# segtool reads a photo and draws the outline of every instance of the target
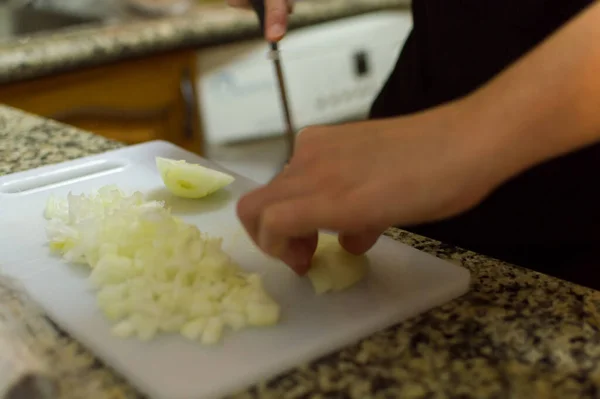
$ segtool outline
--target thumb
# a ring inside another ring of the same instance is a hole
[[[266,15],[265,22],[265,33],[267,41],[276,42],[281,40],[286,33],[288,22],[288,14],[290,10],[289,4],[287,0],[265,0],[265,11]]]

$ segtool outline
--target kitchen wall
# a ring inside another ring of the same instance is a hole
[[[0,37],[3,37],[8,35],[11,31],[11,18],[10,20],[8,9],[6,5],[2,4],[0,4]]]
[[[335,122],[340,120],[364,118],[374,98],[387,77],[412,26],[411,14],[407,11],[386,11],[305,28],[291,33],[279,46],[297,130],[306,125]],[[207,156],[225,167],[260,183],[266,183],[278,173],[286,160],[287,144],[283,134],[283,120],[273,67],[266,56],[266,44],[261,39],[221,47],[201,50],[199,54],[200,106],[207,139]],[[368,74],[357,73],[357,55],[367,54]]]

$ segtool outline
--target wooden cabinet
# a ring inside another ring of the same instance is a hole
[[[0,102],[23,110],[66,123],[121,142],[132,144],[157,139],[167,140],[194,152],[202,155],[204,148],[198,112],[196,89],[196,53],[190,50],[162,54],[64,73],[22,82],[0,85]]]

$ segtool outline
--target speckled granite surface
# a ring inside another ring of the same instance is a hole
[[[0,83],[32,78],[86,66],[96,65],[126,58],[164,51],[186,48],[193,48],[231,41],[242,38],[256,37],[259,32],[257,19],[253,13],[231,9],[218,5],[209,5],[197,8],[183,16],[171,17],[149,20],[117,21],[102,25],[76,28],[37,35],[25,38],[0,42]],[[409,0],[321,0],[298,2],[291,23],[291,27],[299,27],[358,14],[408,5]]]
[[[555,398],[560,399],[600,397],[600,292],[591,290],[393,229],[387,234],[414,247],[460,264],[472,271],[473,289],[461,298],[397,326],[381,332],[350,347],[233,396],[237,399],[320,398],[524,398]],[[5,292],[0,298],[0,306],[9,307],[22,324],[23,338],[33,350],[54,364],[61,381],[62,398],[139,398],[136,392],[69,337],[63,335],[48,321],[22,304],[22,300]],[[121,145],[92,135],[0,106],[0,173],[8,173],[113,149]]]

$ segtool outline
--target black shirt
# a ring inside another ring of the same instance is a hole
[[[401,53],[396,66],[372,107],[371,118],[381,118],[413,113],[455,99],[471,92],[542,41],[549,35],[590,4],[593,0],[414,0],[412,5],[414,26]],[[593,282],[593,261],[596,251],[600,252],[600,144],[538,166],[504,184],[481,204],[463,215],[442,222],[418,226],[398,226],[409,230],[445,242],[591,286],[600,286],[600,278]]]

